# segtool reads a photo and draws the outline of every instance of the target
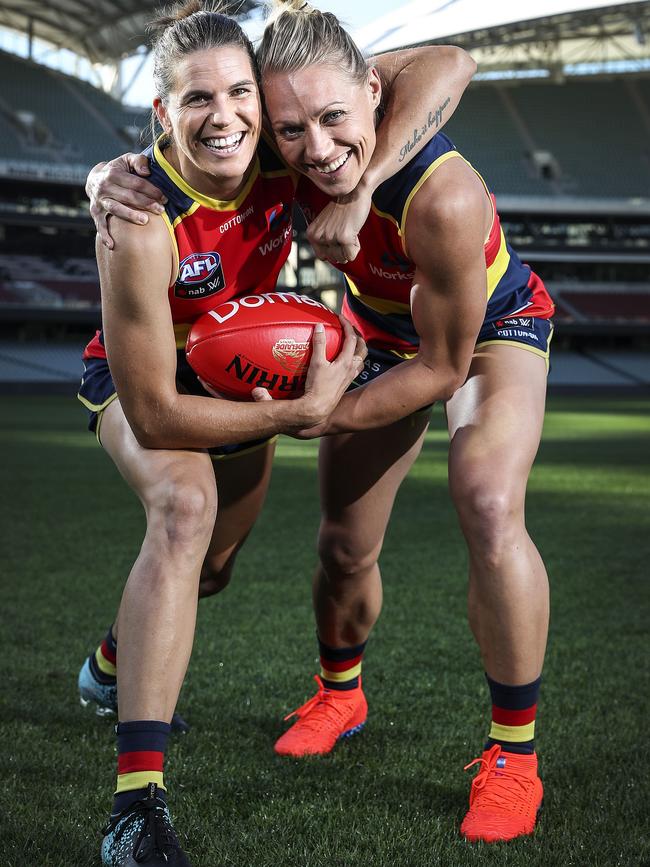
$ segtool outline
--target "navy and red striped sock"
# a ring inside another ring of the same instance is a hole
[[[116,663],[117,643],[113,635],[111,625],[106,636],[94,653],[89,658],[89,666],[92,674],[95,679],[102,684],[113,685],[116,683]]]
[[[492,701],[492,720],[486,749],[495,744],[500,744],[505,751],[531,755],[535,750],[535,721],[541,682],[541,676],[531,683],[518,686],[503,685],[493,680],[486,674]]]
[[[164,757],[171,728],[168,723],[154,720],[119,722],[116,728],[118,743],[118,775],[112,814],[116,815],[126,809],[137,800],[147,797],[147,788],[150,783],[156,783],[159,797],[165,800],[166,790],[163,780]]]
[[[336,648],[330,647],[318,639],[321,670],[321,679],[326,689],[339,691],[355,689],[359,687],[363,656],[367,642],[348,648]]]

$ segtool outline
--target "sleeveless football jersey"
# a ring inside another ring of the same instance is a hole
[[[412,356],[420,343],[410,315],[410,294],[416,266],[406,253],[404,239],[407,216],[412,199],[427,179],[440,165],[452,158],[464,159],[447,137],[439,132],[411,162],[377,188],[373,195],[370,214],[359,234],[361,248],[355,260],[338,268],[344,272],[346,284],[343,312],[351,321],[369,345],[401,355]],[[554,305],[540,278],[521,262],[506,240],[501,227],[494,196],[490,195],[494,216],[489,236],[484,246],[487,271],[486,323],[519,316],[549,319],[554,312]],[[310,223],[330,201],[329,197],[304,178],[298,183],[297,200]]]
[[[190,187],[168,162],[161,147],[161,139],[145,151],[149,158],[151,172],[150,179],[168,198],[163,218],[167,224],[179,263],[177,277],[167,291],[178,348],[184,347],[190,324],[200,315],[235,296],[272,291],[292,244],[292,209],[297,177],[284,164],[269,141],[262,136],[252,170],[244,188],[234,201],[221,201],[207,197]],[[98,332],[86,348],[84,357],[106,357],[102,333]]]

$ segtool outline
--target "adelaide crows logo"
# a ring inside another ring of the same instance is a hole
[[[276,342],[272,349],[273,356],[279,363],[281,367],[295,374],[303,373],[307,367],[306,358],[310,345],[309,341],[297,341],[292,338],[282,338]]]

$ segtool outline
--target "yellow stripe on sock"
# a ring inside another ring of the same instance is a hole
[[[95,658],[98,666],[101,671],[108,676],[116,677],[116,666],[104,657],[101,651],[101,646],[96,649]]]
[[[325,669],[321,665],[321,677],[326,680],[339,683],[345,682],[354,678],[361,674],[362,664],[361,662],[352,668],[342,672],[331,672]]]
[[[166,791],[163,781],[163,773],[154,771],[141,771],[118,775],[117,780],[117,786],[114,794],[119,794],[123,792],[146,788],[151,783],[157,784],[158,788],[162,789]]]
[[[515,743],[523,743],[534,739],[535,721],[525,725],[519,726],[507,726],[496,723],[492,720],[489,736],[493,740],[510,742]]]

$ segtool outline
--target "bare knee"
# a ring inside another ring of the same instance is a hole
[[[502,484],[497,478],[478,478],[469,474],[451,482],[452,498],[458,514],[462,530],[474,559],[478,559],[489,569],[498,569],[504,558],[517,542],[518,537],[523,526],[523,496],[516,487]],[[495,468],[494,477],[498,476],[498,468]]]
[[[353,579],[365,573],[375,566],[379,554],[380,546],[372,546],[341,525],[335,524],[324,524],[319,535],[318,550],[320,561],[324,571],[329,579]]]
[[[146,504],[147,518],[147,532],[155,535],[156,542],[164,551],[175,552],[205,550],[210,540],[217,512],[217,495],[213,479],[189,475],[185,478],[178,475],[161,479],[149,493]]]

